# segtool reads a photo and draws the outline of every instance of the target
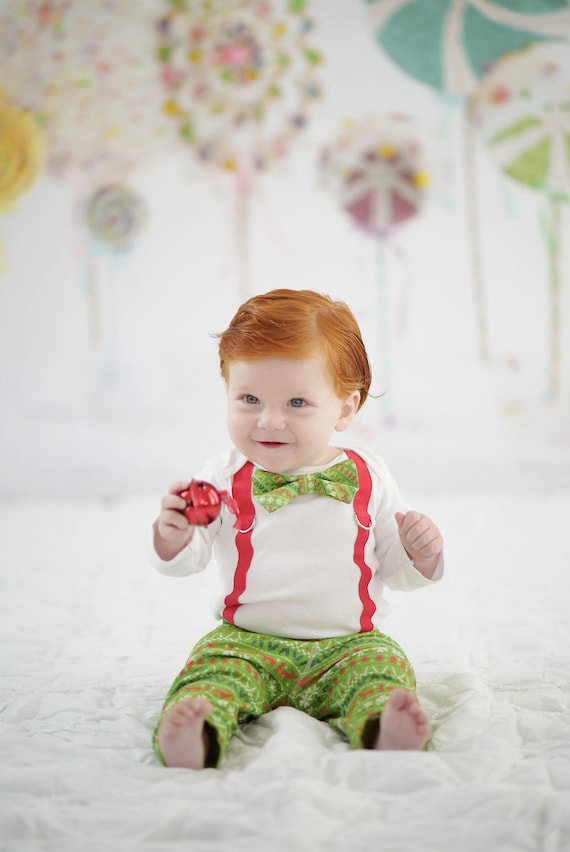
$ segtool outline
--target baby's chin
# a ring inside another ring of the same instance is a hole
[[[276,472],[283,472],[287,469],[293,469],[294,460],[291,454],[290,444],[285,442],[269,441],[256,442],[252,449],[250,457],[253,462],[258,465]]]
[[[299,448],[295,444],[286,442],[261,442],[254,442],[247,457],[256,465],[272,472],[285,474],[301,470],[305,468],[325,466],[332,462],[338,455],[339,449],[329,446],[315,454],[299,452]]]

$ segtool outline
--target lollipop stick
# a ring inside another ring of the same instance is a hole
[[[479,355],[483,362],[488,362],[490,358],[488,336],[486,302],[483,283],[483,275],[481,259],[481,249],[478,222],[476,187],[476,178],[474,162],[474,148],[472,132],[467,112],[464,108],[462,114],[463,123],[464,173],[468,237],[468,247],[471,273],[476,326]]]
[[[87,304],[88,317],[89,337],[91,344],[96,347],[99,343],[101,338],[101,316],[98,279],[95,255],[95,250],[92,248],[87,257],[85,274],[86,278]]]
[[[561,292],[560,253],[562,214],[562,201],[558,198],[550,196],[550,222],[546,231],[550,284],[550,343],[549,386],[552,397],[556,396],[560,389],[560,365],[561,353],[560,349],[561,327]]]
[[[8,259],[5,247],[4,240],[0,232],[0,276],[5,275],[8,271]]]
[[[235,212],[236,245],[238,273],[238,288],[241,301],[248,299],[252,295],[251,286],[249,221],[251,185],[248,174],[242,169],[237,176]]]
[[[386,242],[388,237],[381,237],[377,242],[376,254],[377,276],[377,291],[378,325],[380,348],[380,374],[382,386],[381,393],[386,395],[383,399],[385,407],[385,421],[390,424],[393,420],[392,407],[390,395],[390,370],[391,340],[390,305],[388,286],[388,255]]]

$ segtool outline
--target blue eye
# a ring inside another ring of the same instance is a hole
[[[306,401],[301,398],[292,398],[290,401],[290,405],[295,408],[299,408],[303,407],[306,403],[304,402]]]
[[[251,394],[245,394],[243,397],[244,402],[251,405],[256,404],[260,401],[259,400],[258,398]]]

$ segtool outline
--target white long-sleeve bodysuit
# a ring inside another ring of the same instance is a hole
[[[409,590],[429,585],[440,578],[443,572],[442,557],[431,580],[426,580],[414,567],[400,541],[394,514],[408,511],[397,486],[382,459],[369,451],[358,449],[356,453],[365,463],[370,475],[371,492],[367,507],[372,523],[370,531],[359,526],[355,514],[355,503],[347,504],[323,495],[309,494],[298,496],[277,511],[269,512],[248,494],[255,520],[251,531],[240,522],[241,532],[235,529],[236,518],[225,505],[219,518],[208,526],[195,528],[191,542],[172,560],[163,562],[151,548],[151,561],[160,572],[173,576],[184,576],[204,570],[213,557],[221,570],[223,593],[219,614],[235,625],[250,631],[298,639],[317,639],[351,634],[376,628],[388,609],[382,588]],[[233,476],[243,469],[247,459],[235,450],[210,459],[194,478],[210,482],[220,491],[237,491]],[[324,470],[327,465],[291,472],[297,474]],[[347,457],[343,450],[331,465]]]

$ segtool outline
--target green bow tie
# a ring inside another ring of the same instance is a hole
[[[315,493],[325,495],[346,503],[351,503],[358,488],[358,475],[356,466],[352,460],[345,460],[321,472],[296,475],[291,475],[269,472],[255,467],[252,478],[252,490],[256,498],[267,511],[272,512],[284,506],[296,496],[303,494]]]

